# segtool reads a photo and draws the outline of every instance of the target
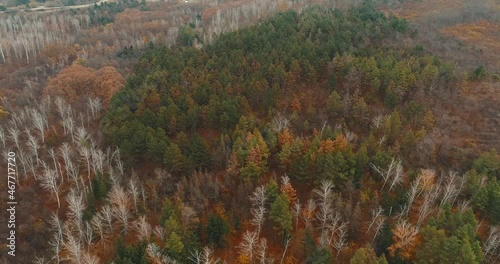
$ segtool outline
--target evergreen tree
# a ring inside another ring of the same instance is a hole
[[[293,216],[290,210],[289,205],[290,207],[290,202],[285,194],[280,194],[272,204],[270,212],[270,218],[274,223],[277,230],[283,235],[289,235],[294,227],[292,225],[293,221]]]
[[[388,263],[384,255],[380,256],[382,257],[377,257],[377,256],[374,251],[370,246],[366,246],[368,247],[359,248],[351,259],[349,264],[386,264]]]
[[[473,213],[470,209],[463,212],[459,211],[452,211],[450,205],[445,205],[442,209],[441,213],[437,218],[431,219],[426,227],[422,231],[422,242],[416,250],[416,257],[417,263],[482,263],[482,253],[480,244],[476,237],[476,230],[477,222]]]
[[[176,232],[172,232],[166,242],[165,247],[169,255],[179,258],[184,249],[184,245],[181,238]]]
[[[265,186],[265,188],[266,194],[268,198],[268,202],[272,205],[278,196],[280,191],[280,188],[276,181],[273,179],[271,179]]]
[[[201,137],[197,134],[195,134],[189,146],[189,157],[192,163],[193,168],[197,169],[200,168],[209,168],[211,164],[211,155],[208,149],[207,145]]]
[[[213,215],[209,217],[207,226],[206,230],[207,238],[207,242],[208,242],[214,245],[219,248],[224,246],[225,242],[225,235],[229,233],[229,229],[226,222],[218,215]]]
[[[500,155],[495,151],[497,150],[493,149],[491,151],[483,153],[480,157],[473,161],[472,168],[476,170],[478,174],[488,176],[489,178],[493,178],[496,177],[499,181],[500,179]]]
[[[166,167],[170,172],[177,173],[182,172],[185,166],[185,159],[178,145],[174,143],[171,143],[165,150],[163,161]]]

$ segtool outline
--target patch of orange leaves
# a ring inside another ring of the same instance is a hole
[[[484,20],[480,20],[472,23],[460,24],[445,28],[440,31],[443,33],[452,36],[466,42],[484,47],[489,48],[496,50],[500,50],[500,34],[497,33],[500,32],[500,23],[495,23],[488,21]]]
[[[402,4],[392,8],[384,8],[380,10],[386,14],[392,13],[397,17],[406,19],[411,20],[440,14],[444,9],[458,9],[463,7],[464,2],[460,0],[428,0],[426,1],[413,1]]]

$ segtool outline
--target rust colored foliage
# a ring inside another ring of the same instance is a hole
[[[348,143],[345,137],[341,134],[337,136],[335,140],[327,139],[321,142],[318,152],[323,153],[327,153],[325,154],[332,153],[338,151],[342,151],[346,149],[348,145]]]
[[[58,63],[70,61],[75,59],[80,48],[76,45],[71,46],[61,42],[57,42],[55,43],[51,43],[47,45],[40,51],[41,57],[45,62],[51,66],[57,65]]]
[[[279,133],[278,138],[279,143],[281,146],[285,146],[285,145],[293,143],[292,142],[292,136],[288,128],[286,128],[281,132]]]
[[[44,90],[44,95],[57,96],[61,97],[71,103],[86,97],[98,97],[103,101],[105,105],[109,104],[110,98],[124,86],[125,82],[124,78],[121,75],[114,67],[108,66],[102,68],[97,71],[91,68],[80,65],[75,63],[59,72],[56,77],[51,78]]]
[[[393,257],[398,251],[402,259],[411,259],[414,255],[416,247],[418,243],[418,229],[414,226],[408,222],[404,221],[399,223],[398,223],[396,227],[392,230],[394,235],[393,236],[394,244],[389,247],[388,250]]]
[[[295,204],[296,198],[296,191],[290,183],[289,182],[283,185],[282,185],[280,189],[282,193],[284,193],[288,198],[290,202],[291,207],[292,206]]]

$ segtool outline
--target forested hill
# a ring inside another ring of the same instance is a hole
[[[299,15],[293,11],[280,14],[269,20],[243,30],[223,35],[212,45],[205,46],[201,49],[190,47],[197,36],[188,28],[181,33],[180,40],[183,45],[172,49],[160,48],[149,51],[139,63],[126,88],[115,97],[103,126],[112,143],[120,146],[126,156],[131,158],[146,157],[153,161],[162,155],[148,146],[159,145],[147,143],[158,139],[160,144],[180,143],[170,139],[181,133],[189,138],[194,137],[199,129],[205,128],[232,136],[241,116],[259,119],[258,125],[263,131],[275,113],[281,112],[289,117],[294,113],[292,122],[301,122],[292,126],[299,133],[321,127],[324,121],[333,121],[328,124],[333,125],[342,118],[347,119],[350,108],[358,103],[382,106],[384,102],[392,110],[401,99],[410,97],[417,92],[417,77],[424,75],[426,82],[451,72],[435,58],[415,56],[413,51],[396,51],[386,48],[373,49],[386,37],[406,30],[406,22],[377,12],[368,5],[345,12],[312,8]],[[331,102],[328,113],[325,108],[326,96],[320,101],[302,101],[300,95],[313,88],[314,93],[330,95],[334,90],[330,102],[338,97],[339,103]],[[302,106],[291,107],[288,101],[292,94]],[[305,120],[310,124],[308,128],[302,129]],[[348,129],[360,130],[358,126],[353,126]],[[341,105],[343,101],[349,101],[348,105]]]
[[[150,47],[139,61],[125,88],[113,97],[101,127],[110,144],[118,146],[128,168],[139,169],[140,181],[156,180],[153,197],[144,202],[137,214],[162,228],[162,237],[150,235],[149,240],[130,242],[132,234],[125,235],[129,242],[117,244],[114,257],[120,261],[135,259],[146,263],[149,250],[156,249],[156,254],[185,264],[205,254],[233,263],[292,263],[402,263],[415,261],[419,263],[477,263],[494,260],[498,250],[489,246],[488,229],[498,237],[496,226],[500,221],[499,155],[495,152],[486,153],[474,162],[470,159],[458,169],[469,172],[460,175],[446,168],[439,172],[428,168],[445,168],[433,155],[422,155],[422,143],[435,126],[435,116],[427,99],[438,91],[456,92],[457,80],[453,64],[427,54],[422,46],[394,48],[394,43],[418,33],[409,31],[407,21],[377,12],[370,1],[346,11],[310,7],[300,12],[288,11],[244,29],[222,35],[213,44],[203,43],[193,25],[181,28],[177,47]],[[165,168],[162,173],[152,173],[153,166]],[[161,213],[155,212],[162,201]]]

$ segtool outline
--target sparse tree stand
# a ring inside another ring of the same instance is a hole
[[[16,7],[17,6],[22,5],[26,5],[30,3],[30,0],[15,0]]]

